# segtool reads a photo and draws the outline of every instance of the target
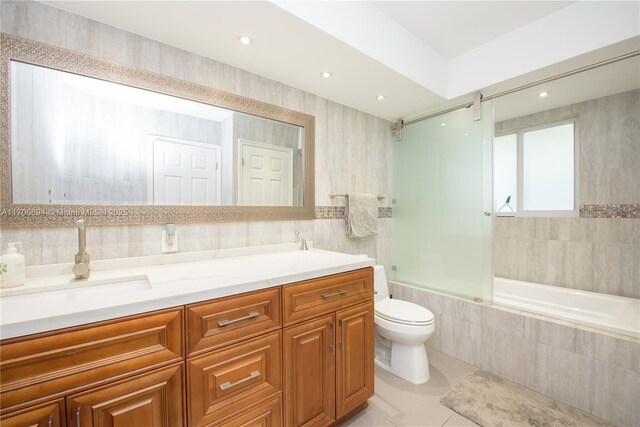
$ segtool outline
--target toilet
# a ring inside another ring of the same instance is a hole
[[[384,267],[380,265],[374,267],[375,311],[375,364],[414,384],[421,384],[429,381],[429,367],[425,343],[435,331],[434,316],[428,309],[410,302],[390,298]]]

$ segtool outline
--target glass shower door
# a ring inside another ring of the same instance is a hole
[[[427,288],[466,298],[491,301],[493,268],[492,263],[492,163],[493,109],[489,103],[482,103],[482,121],[473,121],[471,108],[459,110],[403,127],[402,141],[392,141],[393,163],[392,194],[393,198],[392,277],[395,281]]]

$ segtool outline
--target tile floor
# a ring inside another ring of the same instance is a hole
[[[428,349],[428,353],[430,365],[430,380],[424,385],[415,385],[396,377],[384,370],[376,367],[375,394],[369,401],[369,407],[343,425],[345,426],[358,427],[392,427],[396,426],[417,427],[473,427],[478,425],[440,404],[440,400],[457,381],[461,380],[466,373],[474,369],[473,366],[432,349]]]

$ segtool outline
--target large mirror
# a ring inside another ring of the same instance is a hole
[[[3,55],[3,82],[10,96],[3,98],[11,131],[4,135],[3,150],[8,154],[3,171],[3,223],[21,222],[17,211],[5,211],[9,207],[65,207],[69,209],[46,210],[46,216],[73,216],[74,207],[96,207],[95,211],[104,214],[129,211],[155,218],[148,222],[169,222],[167,215],[178,210],[183,221],[203,221],[202,209],[224,208],[222,220],[309,218],[313,210],[313,117],[174,79],[107,63],[72,52],[9,36],[3,35],[3,52],[8,46],[13,55]],[[120,68],[121,73],[108,72],[108,79],[104,74],[105,66]],[[185,207],[201,213],[190,219]],[[60,61],[60,52],[74,61]],[[43,45],[51,53],[50,57],[42,54]],[[86,63],[77,67],[78,59]]]

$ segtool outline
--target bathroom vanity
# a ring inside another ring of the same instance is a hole
[[[318,250],[294,250],[220,259],[126,269],[126,278],[146,270],[151,288],[126,295],[113,295],[78,306],[69,295],[78,294],[83,288],[2,296],[2,327],[3,339],[0,343],[0,419],[3,426],[81,426],[114,425],[143,426],[228,426],[251,425],[280,426],[324,426],[336,424],[361,410],[373,393],[373,259]],[[36,313],[41,295],[65,292],[68,300],[47,308],[43,317]],[[101,280],[115,273],[106,271],[93,274]],[[55,328],[62,323],[71,325],[61,329]],[[86,322],[97,317],[102,321]],[[35,302],[28,307],[29,297]]]

